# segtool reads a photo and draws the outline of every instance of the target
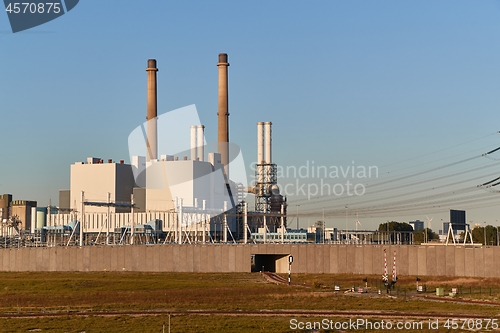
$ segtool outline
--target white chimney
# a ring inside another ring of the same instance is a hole
[[[191,160],[196,160],[197,155],[196,140],[197,130],[197,126],[191,126],[190,129],[190,144]]]
[[[258,122],[257,125],[257,155],[258,155],[257,159],[257,163],[259,164],[263,163],[264,159],[264,123],[262,122]]]
[[[199,159],[199,161],[204,161],[204,128],[206,128],[202,125],[198,125],[197,128],[197,156]]]
[[[265,128],[266,142],[265,152],[266,158],[266,163],[271,165],[272,161],[272,134],[271,127],[272,123],[270,122],[265,122],[264,124]]]

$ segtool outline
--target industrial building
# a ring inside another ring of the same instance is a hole
[[[12,247],[29,246],[28,242],[32,242],[32,235],[35,233],[37,220],[37,201],[19,200],[12,200],[12,194],[4,194],[0,196],[0,237],[1,247]]]
[[[1,220],[8,219],[9,217],[9,211],[10,205],[12,201],[12,195],[10,194],[2,194],[4,195],[0,195],[0,218]]]
[[[12,200],[12,194],[5,194],[0,196],[0,222],[3,222],[5,224],[13,221],[17,228],[24,231],[33,233],[36,226],[36,217],[37,203],[36,201],[22,200]]]
[[[232,152],[233,148],[229,140],[228,57],[223,53],[218,56],[218,135],[217,152],[205,151],[205,127],[197,122],[180,130],[190,132],[190,146],[187,154],[181,155],[166,151],[159,140],[162,133],[157,130],[161,120],[157,113],[157,63],[154,58],[147,61],[147,107],[143,155],[131,156],[131,162],[107,160],[97,157],[89,157],[70,166],[70,188],[59,191],[59,207],[36,211],[36,206],[29,206],[29,211],[22,211],[19,204],[15,208],[25,221],[24,226],[33,236],[35,245],[76,245],[158,243],[199,243],[260,242],[262,235],[264,243],[281,235],[280,239],[299,240],[302,235],[289,235],[286,226],[286,199],[280,194],[277,182],[276,165],[272,160],[272,122],[257,122],[257,156],[256,183],[247,187],[246,181],[238,181],[235,177],[239,170],[233,168],[236,162]],[[255,209],[251,209],[245,199],[247,192],[255,196]],[[9,206],[9,197],[1,197],[0,206]]]
[[[169,152],[158,142],[162,132],[157,129],[161,120],[157,113],[157,62],[153,58],[147,61],[147,123],[139,129],[144,141],[141,147],[145,153],[131,156],[130,163],[97,157],[89,157],[70,166],[70,188],[59,192],[59,206],[37,207],[37,202],[14,200],[10,194],[0,195],[1,234],[0,241],[0,271],[83,271],[230,272],[249,272],[257,268],[284,273],[289,267],[289,256],[294,255],[294,272],[309,273],[335,273],[382,274],[385,250],[398,251],[400,274],[416,275],[481,276],[497,276],[499,270],[490,262],[500,250],[488,247],[478,248],[471,243],[450,247],[432,245],[413,246],[412,232],[356,230],[341,230],[316,226],[313,231],[288,229],[287,200],[280,192],[277,177],[277,167],[272,158],[272,125],[270,121],[257,123],[257,152],[254,184],[238,181],[237,163],[229,139],[228,54],[218,54],[218,134],[217,151],[208,151],[204,138],[206,127],[196,121],[178,130],[189,134],[189,147],[182,152]],[[469,231],[464,211],[451,211],[449,229]],[[413,221],[414,230],[423,229],[423,221]],[[253,208],[246,199],[247,192],[254,195]]]
[[[414,231],[424,230],[424,222],[419,220],[414,220],[416,221],[412,221],[408,222],[413,228]]]
[[[68,207],[74,211],[79,211],[81,207],[81,202],[82,192],[86,193],[87,201],[103,202],[130,203],[135,183],[131,167],[122,160],[118,164],[109,159],[105,164],[102,159],[89,157],[85,163],[81,162],[77,162],[71,165],[70,170],[70,188],[69,203],[60,203],[60,207]],[[110,209],[112,213],[130,212],[130,207],[112,206]],[[91,212],[96,213],[103,213],[107,212],[107,207],[93,206]]]
[[[15,216],[20,220],[23,230],[29,231],[33,233],[36,225],[36,213],[37,201],[15,200],[11,202],[11,216]]]
[[[142,154],[131,156],[130,163],[97,157],[89,157],[70,166],[70,189],[60,190],[58,207],[36,210],[36,204],[27,203],[12,206],[23,221],[23,229],[30,233],[28,245],[36,246],[71,245],[156,244],[259,243],[303,243],[320,240],[324,243],[349,244],[404,244],[411,238],[402,235],[368,231],[330,230],[315,231],[313,236],[301,231],[287,228],[287,200],[280,192],[277,177],[277,167],[272,158],[272,122],[257,122],[257,153],[254,185],[246,186],[246,173],[244,182],[236,179],[235,157],[229,140],[228,55],[223,53],[218,55],[218,134],[217,151],[207,151],[205,140],[205,126],[197,122],[178,129],[181,133],[189,133],[189,146],[179,152],[173,151],[160,140],[164,132],[157,130],[163,119],[157,115],[157,62],[154,58],[147,61],[147,102],[146,123],[138,129],[143,140],[140,145]],[[1,196],[0,209],[4,206],[10,207],[11,197]],[[254,195],[254,208],[245,199],[247,192]]]

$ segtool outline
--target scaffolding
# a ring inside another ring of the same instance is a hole
[[[261,163],[256,165],[256,172],[255,176],[256,181],[255,186],[255,211],[259,212],[263,212],[267,213],[271,211],[271,199],[273,192],[277,185],[277,168],[276,164],[265,163]]]

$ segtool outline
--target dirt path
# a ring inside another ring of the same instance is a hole
[[[322,316],[320,317],[373,318],[381,318],[404,319],[412,318],[419,319],[425,318],[444,319],[450,318],[465,319],[486,319],[492,316],[474,315],[440,314],[430,313],[401,312],[385,311],[341,311],[319,310],[240,310],[236,311],[230,310],[179,310],[157,309],[159,310],[141,311],[103,311],[67,312],[37,313],[8,313],[0,314],[0,318],[45,318],[49,317],[86,316],[101,316],[110,317],[126,315],[127,316],[146,316],[169,315],[210,315],[233,316],[253,316],[257,317],[270,316],[280,316],[315,317]]]

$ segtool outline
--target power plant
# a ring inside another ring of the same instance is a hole
[[[0,260],[3,270],[21,271],[26,270],[115,270],[227,272],[243,272],[261,269],[285,273],[289,266],[289,256],[294,255],[296,272],[382,274],[382,267],[371,263],[381,261],[388,247],[391,251],[400,248],[401,273],[422,275],[495,276],[497,269],[488,269],[486,259],[492,256],[493,250],[471,246],[467,249],[479,254],[464,252],[465,246],[419,248],[413,244],[413,231],[371,231],[357,230],[327,230],[324,222],[309,231],[288,229],[287,198],[281,194],[278,184],[278,167],[273,161],[272,122],[257,122],[255,183],[247,185],[241,154],[229,140],[228,55],[223,53],[218,55],[218,127],[216,151],[210,151],[205,141],[205,127],[199,120],[193,106],[157,115],[157,61],[150,58],[147,63],[147,102],[146,123],[134,130],[128,140],[139,147],[140,154],[131,155],[130,164],[97,157],[89,157],[70,166],[70,188],[59,192],[59,206],[38,207],[35,201],[14,200],[10,194],[0,195],[1,228],[0,233]],[[172,114],[195,115],[180,127],[174,118],[168,118],[176,132],[175,142],[165,141],[164,117]],[[465,211],[460,225],[451,219],[450,229],[465,230]],[[470,258],[484,258],[472,273],[463,267],[474,267]],[[248,207],[247,194],[254,195],[254,207]],[[185,145],[176,145],[181,136],[189,139]],[[396,272],[394,263],[393,278],[395,282]]]
[[[270,236],[281,231],[282,241],[286,239],[286,198],[279,194],[275,165],[271,158],[271,122],[257,122],[257,162],[256,183],[249,187],[231,179],[230,168],[233,158],[229,139],[228,56],[224,52],[218,55],[218,133],[217,152],[208,152],[205,159],[205,125],[194,124],[182,130],[190,133],[189,153],[183,156],[163,154],[166,145],[158,144],[162,134],[158,132],[158,125],[161,120],[157,113],[157,60],[152,58],[147,61],[147,106],[145,132],[144,156],[131,156],[131,163],[127,165],[123,159],[118,162],[90,156],[83,162],[76,162],[70,166],[70,189],[60,191],[59,205],[56,211],[51,207],[37,215],[43,222],[37,229],[38,223],[20,219],[22,233],[4,225],[5,236],[18,234],[19,244],[40,246],[67,245],[163,244],[202,243],[248,243],[253,234]],[[255,197],[255,210],[250,210],[245,199],[246,193],[253,193]],[[6,217],[5,208],[2,214]]]

